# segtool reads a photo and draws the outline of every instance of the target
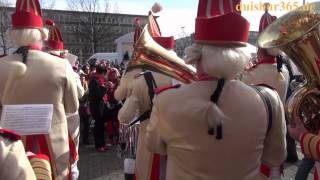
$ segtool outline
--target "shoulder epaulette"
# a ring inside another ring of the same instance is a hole
[[[179,84],[172,86],[173,85],[169,86],[163,86],[156,89],[155,88],[155,92],[156,94],[160,94],[160,93],[170,89],[176,89],[180,87],[181,85],[182,84]]]
[[[5,137],[3,138],[10,139],[12,141],[17,141],[21,139],[21,136],[14,132],[9,130],[4,129],[0,129],[0,136]]]

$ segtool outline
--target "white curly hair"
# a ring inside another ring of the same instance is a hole
[[[45,28],[41,29],[29,28],[26,28],[22,29],[14,29],[10,31],[10,37],[12,41],[15,45],[19,47],[22,46],[27,46],[33,44],[41,44],[48,39],[48,29]]]
[[[218,46],[199,44],[195,43],[185,49],[185,55],[184,59],[187,64],[196,64],[200,63],[203,70],[207,74],[215,77],[228,79],[232,78],[242,71],[246,65],[250,60],[251,55],[245,50],[245,47]]]

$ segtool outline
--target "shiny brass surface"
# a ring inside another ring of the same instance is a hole
[[[259,36],[258,41],[259,47],[267,49],[274,48],[278,48],[284,52],[297,66],[302,73],[303,73],[307,80],[304,86],[299,89],[297,89],[287,101],[286,106],[286,111],[287,115],[293,124],[302,122],[308,131],[316,134],[320,128],[320,93],[319,89],[320,85],[320,27],[319,29],[320,21],[320,2],[316,2],[297,8],[297,9],[286,14],[278,19],[268,26],[264,32]]]
[[[148,26],[147,24],[142,33],[135,46],[132,58],[128,64],[128,68],[142,68],[158,72],[167,75],[187,84],[197,80],[196,72],[195,68],[189,65],[185,64],[185,62],[174,53],[164,48],[155,42],[151,36],[148,30]]]

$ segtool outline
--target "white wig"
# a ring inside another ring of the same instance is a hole
[[[29,28],[26,28],[22,29],[14,29],[10,32],[10,36],[11,40],[15,43],[16,46],[27,46],[33,44],[42,44],[42,42],[48,39],[48,30],[44,28],[42,29]]]
[[[234,47],[224,46],[202,45],[196,43],[186,48],[185,53],[186,54],[185,59],[186,63],[191,64],[200,63],[204,72],[210,75],[215,77],[229,79],[234,78],[237,74],[243,70],[250,60],[250,54],[245,51],[245,47]]]

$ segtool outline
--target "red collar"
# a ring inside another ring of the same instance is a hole
[[[198,80],[201,81],[209,81],[216,80],[219,78],[211,76],[207,74],[201,74],[199,75],[198,76]]]
[[[257,65],[260,64],[273,64],[278,63],[274,60],[268,60],[264,61],[261,61],[257,63]]]
[[[38,44],[33,44],[35,45],[31,45],[27,46],[29,50],[37,50],[42,51],[42,46]]]
[[[276,59],[274,58],[267,58],[269,59],[265,59],[257,62],[257,66],[259,64],[272,64],[276,63]]]

